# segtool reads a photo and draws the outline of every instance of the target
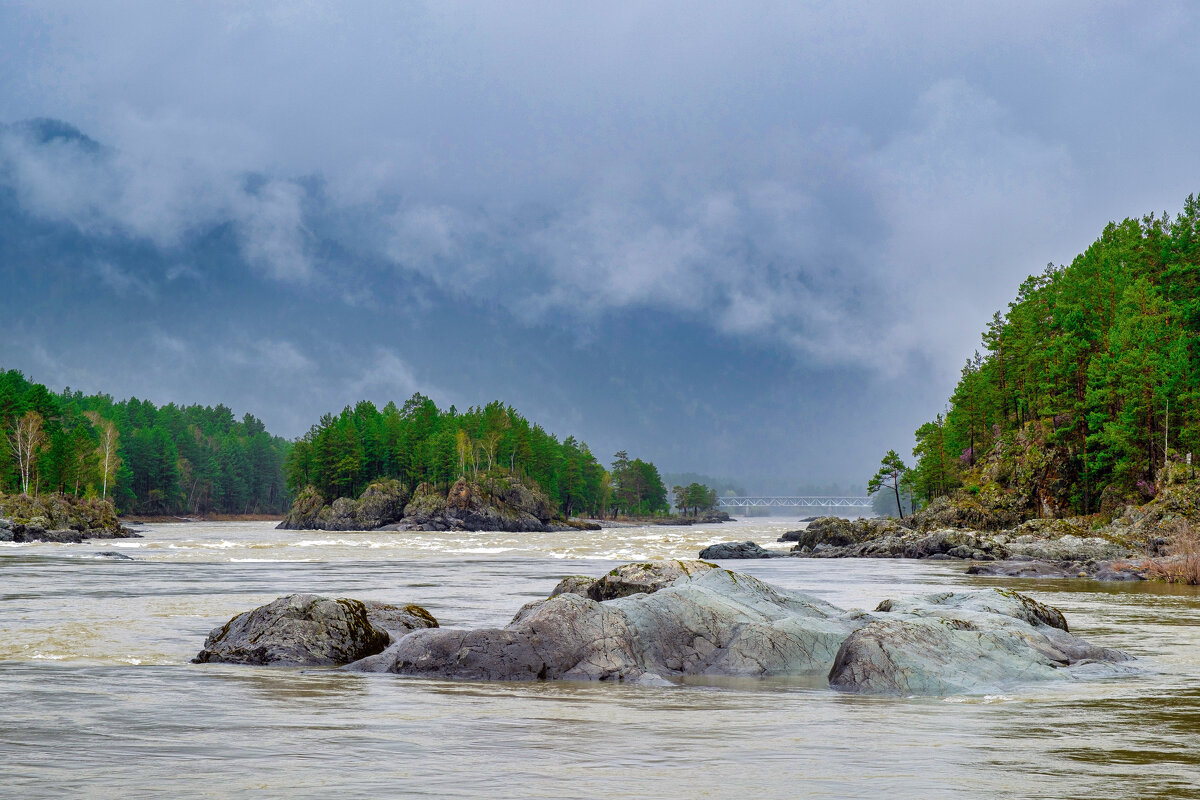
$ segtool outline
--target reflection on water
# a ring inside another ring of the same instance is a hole
[[[563,574],[598,574],[623,560],[691,556],[714,541],[753,539],[768,546],[793,522],[755,521],[707,528],[638,528],[556,534],[334,533],[276,531],[263,522],[146,526],[146,539],[103,544],[136,557],[134,562],[94,558],[95,545],[5,545],[0,554],[0,795],[27,797],[427,796],[432,797],[964,797],[1200,797],[1200,593],[1192,587],[998,579],[966,576],[959,565],[942,562],[775,560],[730,564],[766,580],[814,594],[843,607],[871,608],[886,597],[958,587],[1005,585],[1060,607],[1080,635],[1139,655],[1145,668],[1136,675],[1098,682],[1058,682],[987,697],[869,698],[834,694],[819,683],[704,679],[669,688],[555,683],[501,684],[457,683],[314,670],[245,668],[189,664],[208,631],[234,614],[291,591],[304,591],[423,604],[447,625],[503,625],[523,603],[546,594]]]

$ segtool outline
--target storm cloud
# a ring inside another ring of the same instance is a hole
[[[861,481],[882,450],[911,448],[911,430],[938,411],[991,313],[1007,304],[1023,276],[1082,251],[1108,220],[1175,208],[1197,187],[1196,14],[1188,4],[1005,3],[735,4],[204,3],[38,4],[0,6],[0,105],[8,121],[59,119],[78,130],[13,124],[0,133],[0,159],[10,234],[0,239],[5,292],[0,362],[44,381],[168,400],[224,402],[261,415],[278,432],[296,436],[322,413],[363,398],[400,400],[416,389],[461,407],[501,397],[562,434],[575,433],[603,454],[627,447],[671,470],[691,469],[764,481]]]

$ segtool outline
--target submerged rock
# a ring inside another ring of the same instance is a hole
[[[115,560],[132,561],[137,560],[123,553],[115,551],[105,551],[101,552],[96,552],[93,556],[100,558],[105,558]]]
[[[293,666],[341,665],[381,652],[392,640],[391,630],[406,632],[419,627],[436,626],[436,620],[419,606],[398,607],[377,603],[368,604],[352,599],[333,599],[311,594],[292,594],[236,616],[223,626],[212,631],[194,663],[215,662],[263,665]]]
[[[1128,581],[1145,580],[1147,576],[1147,564],[1143,561],[1119,560],[1087,563],[1083,562],[1053,562],[1031,559],[1012,559],[985,563],[972,563],[967,570],[967,574],[1019,578],[1087,578],[1106,581]]]
[[[727,542],[710,545],[699,552],[700,559],[755,559],[781,557],[785,557],[786,554],[764,549],[752,540],[742,542]]]

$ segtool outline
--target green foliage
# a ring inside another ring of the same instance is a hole
[[[107,395],[86,395],[68,389],[57,395],[12,369],[0,372],[0,434],[8,435],[20,417],[30,410],[42,415],[47,442],[38,454],[34,493],[56,492],[78,496],[99,496],[103,493],[113,498],[122,512],[174,514],[187,513],[278,513],[291,503],[281,469],[290,446],[286,440],[269,435],[260,421],[248,414],[239,423],[227,407],[161,406],[134,398],[116,403]],[[102,456],[102,437],[106,423],[113,423],[118,434],[115,480],[105,484]],[[0,492],[19,491],[18,475],[9,447],[0,447]]]
[[[692,482],[686,486],[676,485],[671,489],[675,508],[685,514],[690,513],[695,516],[698,512],[715,508],[718,500],[717,490],[698,482]]]
[[[894,450],[889,450],[881,460],[881,466],[868,482],[868,494],[873,495],[882,490],[891,489],[897,510],[902,520],[904,516],[903,505],[901,494],[903,489],[906,495],[911,493],[910,484],[905,480],[909,469]]]
[[[1051,265],[1022,283],[1006,313],[997,312],[982,337],[988,353],[968,360],[945,416],[918,429],[912,485],[916,494],[927,501],[961,486],[992,479],[1001,489],[1018,491],[1040,513],[1091,513],[1099,507],[1101,496],[1151,495],[1156,491],[1163,466],[1178,454],[1200,450],[1200,247],[1200,200],[1190,195],[1176,218],[1155,215],[1108,224],[1097,241],[1065,267]],[[1013,463],[1012,447],[1003,465],[992,455],[1023,436],[1030,442],[1017,452],[1038,459],[1038,464]]]
[[[338,416],[327,414],[294,444],[285,464],[288,486],[296,493],[309,486],[328,501],[341,497],[357,497],[369,483],[381,478],[395,478],[413,489],[423,483],[446,488],[463,475],[478,478],[514,473],[536,482],[563,515],[603,513],[608,507],[611,490],[607,473],[584,444],[571,437],[561,441],[499,401],[460,413],[453,407],[442,412],[431,399],[417,393],[400,407],[390,402],[381,411],[368,401],[344,409]]]
[[[630,460],[626,451],[620,451],[614,455],[611,472],[612,490],[612,504],[615,509],[630,516],[643,516],[668,512],[667,491],[655,464],[637,459]]]

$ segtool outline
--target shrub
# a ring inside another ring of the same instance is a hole
[[[1162,525],[1164,529],[1169,529],[1167,549],[1168,556],[1151,559],[1148,565],[1148,576],[1153,579],[1163,580],[1169,583],[1177,583],[1191,585],[1200,585],[1200,531],[1192,522],[1182,519],[1176,519]]]

